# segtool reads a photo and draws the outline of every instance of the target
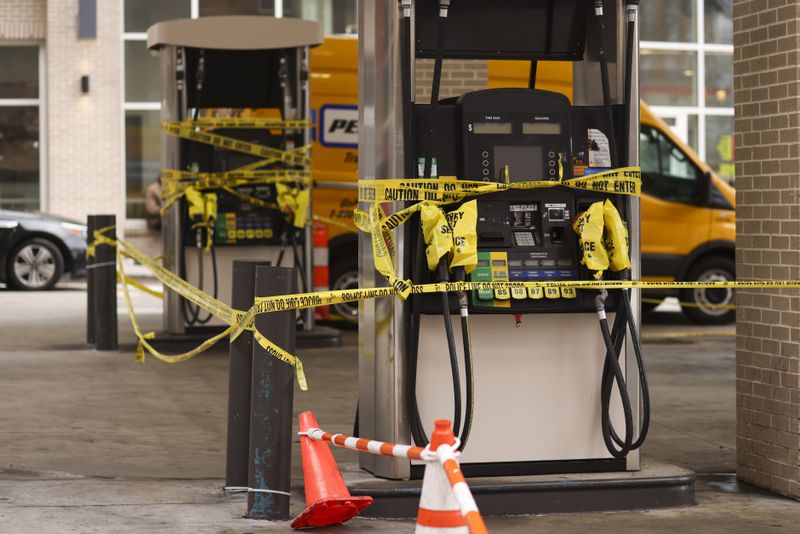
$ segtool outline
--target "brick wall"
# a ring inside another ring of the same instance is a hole
[[[113,213],[124,217],[124,171],[122,94],[122,0],[105,0],[97,2],[97,37],[93,39],[77,39],[78,0],[47,1],[46,82],[47,86],[46,125],[47,174],[46,183],[48,211],[82,220],[90,213]],[[88,94],[81,94],[80,79],[82,75],[90,76],[90,90]]]
[[[797,197],[800,184],[800,113],[798,53],[800,49],[800,4],[792,0],[734,0],[734,61],[737,216],[736,270],[738,279],[800,279],[800,204]],[[737,347],[736,351],[737,401],[737,475],[745,481],[794,498],[800,498],[800,298],[797,290],[740,290],[737,294]]]
[[[41,40],[45,38],[46,16],[45,0],[0,0],[0,40]]]
[[[487,85],[487,62],[482,60],[450,60],[444,59],[443,64],[440,91],[440,98],[454,97],[470,91],[485,89]],[[416,70],[416,88],[415,95],[417,103],[429,103],[433,73],[433,60],[422,59],[417,61]]]

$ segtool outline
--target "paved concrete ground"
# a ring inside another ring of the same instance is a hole
[[[224,468],[227,357],[223,349],[173,367],[150,359],[144,366],[133,362],[134,339],[122,308],[120,318],[122,350],[118,353],[98,353],[85,347],[84,292],[74,285],[46,293],[32,294],[0,290],[0,532],[227,532],[288,531],[288,524],[255,522],[239,519],[245,508],[243,495],[227,496],[220,491]],[[698,507],[669,510],[505,518],[488,518],[492,532],[573,532],[591,529],[598,532],[748,532],[795,531],[800,517],[800,503],[738,486],[731,474],[735,468],[734,339],[712,338],[646,344],[653,397],[653,425],[642,458],[677,464],[698,471]],[[306,350],[301,354],[314,391],[296,394],[296,412],[312,408],[327,427],[346,431],[352,426],[356,361],[355,332],[345,334],[346,346],[335,350]],[[413,522],[359,519],[344,527],[331,528],[325,532],[412,532]],[[160,304],[148,296],[136,297],[144,329],[160,329]],[[691,330],[676,314],[655,314],[644,332]],[[292,465],[296,489],[293,510],[303,508],[298,446]],[[348,451],[336,450],[339,461],[352,461],[356,458]]]

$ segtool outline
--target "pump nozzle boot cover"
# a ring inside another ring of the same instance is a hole
[[[364,509],[373,503],[373,498],[368,496],[350,496],[340,472],[327,443],[314,440],[306,436],[301,436],[302,460],[307,508],[291,522],[291,527],[296,529],[327,526],[343,523],[356,516]],[[313,412],[307,411],[300,414],[299,419],[300,432],[306,432],[312,428],[319,428]]]
[[[445,533],[450,534],[468,534],[469,530],[464,517],[457,502],[443,467],[438,461],[426,462],[415,532],[421,534]],[[442,445],[455,446],[455,437],[449,420],[436,420],[429,447],[434,452]]]

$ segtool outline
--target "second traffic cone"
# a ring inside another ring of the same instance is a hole
[[[442,465],[438,462],[427,462],[425,468],[415,532],[419,534],[441,534],[445,532],[449,534],[468,534],[468,528],[455,497]],[[452,431],[450,420],[436,420],[435,429],[431,437],[430,450],[435,452],[441,444],[455,445],[455,437]]]
[[[342,523],[356,516],[364,509],[374,502],[371,496],[350,496],[340,472],[327,443],[311,439],[307,436],[301,436],[302,459],[307,508],[291,522],[291,527],[295,529],[327,526]],[[312,428],[319,428],[313,412],[307,411],[300,414],[299,419],[300,432],[306,432]]]

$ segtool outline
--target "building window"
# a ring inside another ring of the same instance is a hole
[[[160,173],[160,90],[158,58],[147,49],[146,32],[151,25],[163,21],[197,16],[198,0],[125,0],[124,13],[124,35],[125,102],[126,198],[126,217],[144,219],[144,205],[147,188],[156,181]]]
[[[649,0],[641,5],[641,57],[640,62],[641,96],[657,114],[666,120],[680,138],[695,149],[701,157],[723,178],[733,181],[733,87],[732,0]]]
[[[156,110],[126,110],[125,116],[126,168],[126,208],[127,216],[131,218],[145,218],[144,207],[144,200],[147,188],[157,179],[160,173],[160,112]]]
[[[124,31],[127,33],[141,33],[146,32],[149,27],[157,22],[183,18],[187,18],[191,16],[191,0],[125,0],[124,13]]]
[[[275,16],[275,6],[273,0],[199,0],[199,16],[242,15],[254,15]]]
[[[38,46],[0,46],[0,99],[0,208],[23,210],[37,210],[41,208],[40,197],[40,108],[40,54]]]
[[[357,33],[357,0],[125,0],[124,10],[125,112],[126,166],[126,213],[128,218],[144,218],[144,205],[146,190],[160,175],[160,127],[159,122],[160,100],[159,68],[158,59],[146,48],[146,30],[156,22],[188,17],[231,15],[254,15],[295,17],[322,22],[326,34]],[[6,87],[0,80],[0,100]],[[4,70],[0,59],[0,73]]]

